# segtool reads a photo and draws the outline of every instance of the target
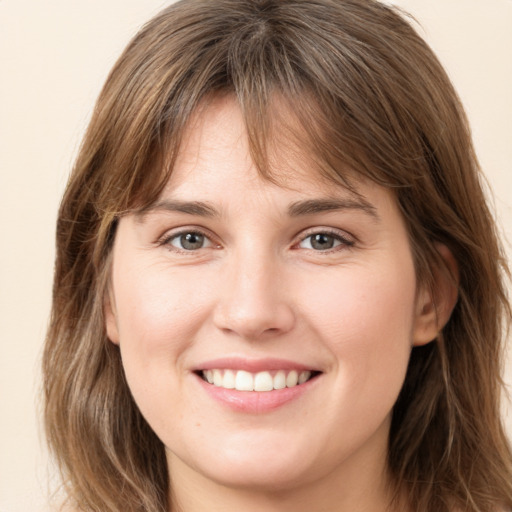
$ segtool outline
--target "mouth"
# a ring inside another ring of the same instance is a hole
[[[268,392],[276,390],[282,390],[286,388],[293,388],[301,386],[318,376],[321,372],[313,370],[287,370],[283,369],[279,370],[266,370],[255,373],[244,370],[224,369],[221,368],[217,369],[211,369],[199,370],[195,373],[206,382],[212,386],[228,390],[262,392]]]
[[[193,371],[200,386],[207,394],[212,399],[223,407],[236,413],[249,414],[266,414],[279,409],[287,404],[300,403],[301,397],[310,396],[324,372],[320,369],[287,359],[266,358],[262,359],[250,359],[235,356],[206,361],[199,364]]]

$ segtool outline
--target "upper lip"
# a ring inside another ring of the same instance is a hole
[[[197,365],[193,371],[220,369],[241,370],[253,373],[264,371],[273,370],[321,371],[320,369],[310,365],[297,362],[291,360],[275,358],[251,359],[236,357],[225,357],[206,361]]]

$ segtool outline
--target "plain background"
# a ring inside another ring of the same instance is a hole
[[[49,312],[54,251],[54,226],[59,200],[95,100],[109,70],[129,39],[144,22],[170,2],[160,0],[0,0],[0,399],[0,512],[45,511],[48,480],[51,475],[38,420],[39,369],[41,350]],[[447,69],[466,107],[473,129],[477,152],[494,193],[495,211],[505,235],[512,240],[512,0],[401,0],[394,3],[411,12],[419,22],[419,30],[434,49]],[[512,434],[512,417],[504,407],[508,430]],[[512,385],[511,359],[505,379]]]

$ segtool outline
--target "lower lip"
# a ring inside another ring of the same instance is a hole
[[[199,383],[210,397],[226,406],[232,410],[239,412],[258,414],[272,411],[281,407],[299,398],[310,390],[315,384],[319,377],[318,375],[303,384],[288,388],[277,390],[261,392],[249,391],[240,391],[232,389],[227,389],[210,384],[202,379],[201,377],[196,375]]]

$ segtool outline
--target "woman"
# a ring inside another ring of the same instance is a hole
[[[512,508],[512,456],[500,422],[499,405],[503,322],[511,316],[502,277],[507,271],[484,195],[464,113],[449,80],[429,48],[394,10],[374,1],[183,0],[166,9],[140,31],[117,62],[100,97],[60,209],[53,313],[44,356],[47,435],[65,479],[72,509],[103,511],[290,510],[363,511],[494,511]]]

